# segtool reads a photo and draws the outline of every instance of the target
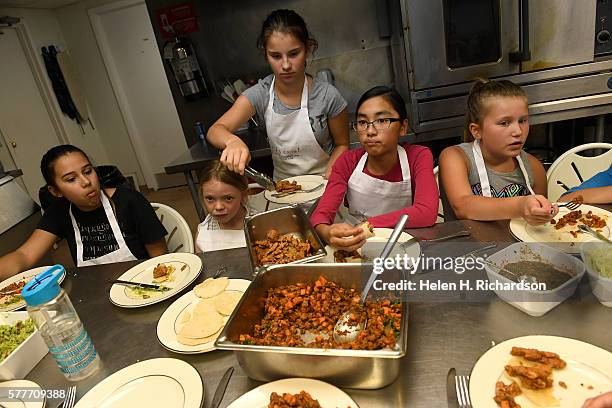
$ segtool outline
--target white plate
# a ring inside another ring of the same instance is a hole
[[[189,364],[180,360],[168,358],[158,358],[140,362],[127,367],[106,378],[92,389],[78,401],[74,408],[132,408],[136,407],[159,408],[187,408],[200,407],[204,397],[204,391],[201,378],[197,370]]]
[[[0,283],[0,290],[11,284],[21,281],[22,279],[31,278],[43,272],[52,266],[42,266],[25,271],[11,277],[1,282]],[[0,312],[5,312],[17,310],[22,308],[26,306],[26,302],[22,299],[21,301],[11,304],[5,307],[0,307]],[[61,284],[65,278],[67,272],[65,272],[60,278],[58,282]]]
[[[375,236],[369,238],[361,249],[361,253],[370,259],[370,261],[374,258],[379,256],[384,246],[382,244],[388,241],[392,233],[393,229],[387,228],[374,228],[374,232]],[[420,257],[421,250],[419,242],[415,240],[414,242],[407,247],[405,251],[399,247],[399,244],[408,241],[414,237],[406,232],[402,232],[394,249],[389,257],[393,257],[397,254],[406,254],[411,258],[416,259]],[[327,252],[325,257],[321,258],[318,262],[331,263],[335,263],[334,253],[337,249],[327,244],[325,248]],[[361,263],[361,261],[349,262],[350,263]]]
[[[44,395],[41,401],[28,401],[29,398],[18,398],[8,403],[9,389],[14,390],[20,388],[27,388],[28,393],[29,391],[36,392],[36,388],[42,395],[42,389],[37,383],[27,380],[12,380],[0,383],[0,395],[2,403],[1,402],[2,407],[11,408],[43,408],[45,405],[45,400]]]
[[[177,340],[177,335],[182,325],[180,318],[186,310],[190,312],[194,309],[200,298],[196,296],[193,290],[182,296],[170,305],[164,312],[158,321],[157,330],[157,336],[160,343],[163,347],[171,351],[182,354],[196,354],[203,353],[215,350],[214,343],[216,339],[207,343],[195,346],[184,345]],[[241,279],[230,279],[226,291],[238,291],[244,293],[252,281]],[[226,316],[223,320],[224,326],[230,316]]]
[[[152,284],[153,282],[153,269],[160,263],[171,264],[175,266],[175,270],[173,274],[174,280],[170,282],[163,282],[160,284],[173,289],[163,292],[150,292],[150,298],[145,299],[135,294],[130,287],[116,284],[111,287],[109,295],[110,301],[117,306],[128,308],[136,308],[151,305],[165,300],[177,294],[193,282],[200,275],[202,268],[202,261],[198,256],[188,253],[172,253],[159,256],[145,261],[133,267],[117,279],[121,280]],[[182,272],[181,269],[184,265],[188,266]]]
[[[344,391],[332,385],[322,381],[305,378],[289,378],[264,384],[246,393],[231,403],[227,408],[264,408],[268,406],[271,393],[275,392],[280,395],[286,393],[297,394],[303,390],[309,393],[313,399],[317,400],[322,407],[340,407],[344,408],[349,407],[353,408],[358,406]]]
[[[586,399],[608,391],[612,389],[612,353],[588,343],[568,338],[552,336],[525,336],[508,340],[494,346],[481,356],[472,370],[469,387],[472,406],[480,408],[499,408],[493,400],[495,393],[495,383],[500,380],[507,384],[511,382],[504,373],[504,367],[512,357],[510,353],[513,346],[530,348],[557,353],[561,358],[567,362],[567,366],[562,370],[553,369],[553,395],[560,400],[559,408],[571,408],[580,407]],[[524,408],[537,408],[524,395],[520,395],[514,399]],[[559,381],[564,381],[567,385],[567,390],[559,386]],[[588,385],[594,386],[592,390],[587,389]]]
[[[281,204],[297,204],[309,202],[318,198],[323,195],[327,182],[321,175],[304,175],[302,176],[297,176],[283,179],[289,181],[295,181],[302,186],[302,190],[307,190],[315,187],[323,183],[324,185],[317,190],[309,193],[298,193],[279,198],[273,197],[272,194],[276,194],[276,191],[272,191],[266,190],[264,193],[264,197],[271,202]]]
[[[580,248],[576,243],[585,242],[598,241],[598,239],[586,233],[579,234],[576,239],[568,232],[571,230],[576,230],[578,226],[571,226],[567,225],[559,230],[555,229],[554,225],[549,223],[537,226],[531,226],[522,218],[510,220],[510,229],[512,234],[519,240],[525,242],[538,242],[546,244],[554,244],[555,247],[571,252],[578,253]],[[585,214],[590,211],[606,220],[608,226],[602,229],[602,234],[609,238],[611,233],[610,228],[610,224],[612,221],[612,213],[604,209],[584,204],[578,208]],[[560,208],[559,212],[555,217],[556,222],[564,215],[571,211],[566,208]]]

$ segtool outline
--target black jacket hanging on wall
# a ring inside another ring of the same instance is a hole
[[[62,112],[66,114],[70,119],[75,120],[80,124],[82,120],[71,96],[63,75],[57,60],[57,51],[53,45],[46,47],[41,47],[42,55],[47,72],[52,84],[53,89]]]

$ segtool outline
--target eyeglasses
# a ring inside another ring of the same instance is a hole
[[[381,131],[389,128],[392,122],[399,122],[403,119],[395,118],[380,118],[372,121],[360,120],[356,121],[352,123],[352,128],[357,132],[362,132],[366,131],[371,124],[377,131]]]

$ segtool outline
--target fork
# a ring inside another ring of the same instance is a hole
[[[227,272],[227,268],[224,266],[223,266],[218,269],[217,270],[213,276],[213,279],[215,279],[222,275],[222,274]]]
[[[558,208],[566,207],[568,209],[573,211],[580,207],[583,204],[578,202],[572,201],[568,202],[558,204]]]
[[[469,394],[469,376],[465,375],[455,375],[455,384],[458,403],[460,408],[472,408],[472,406]]]
[[[66,396],[61,407],[62,408],[71,408],[74,406],[76,395],[76,386],[71,386],[67,391]]]
[[[277,193],[271,195],[276,198],[280,198],[299,193],[309,193],[318,190],[324,186],[324,183],[321,183],[316,186],[312,188],[305,190],[299,190],[287,192]]]

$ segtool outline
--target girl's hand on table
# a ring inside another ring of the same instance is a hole
[[[582,408],[612,408],[612,391],[608,391],[610,392],[605,393],[593,398],[587,399],[583,404]]]

